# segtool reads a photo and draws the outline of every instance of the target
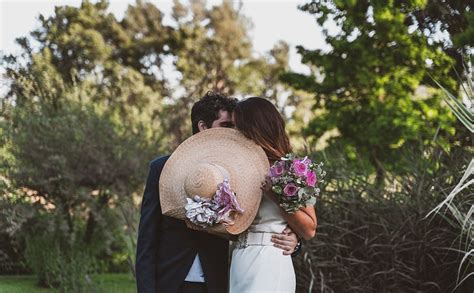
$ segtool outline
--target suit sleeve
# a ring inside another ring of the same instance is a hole
[[[161,220],[161,209],[159,201],[159,194],[158,183],[159,181],[157,167],[150,163],[150,169],[147,177],[146,184],[142,201],[137,243],[136,272],[137,287],[138,293],[157,293],[156,285],[157,255],[159,237],[158,230]]]

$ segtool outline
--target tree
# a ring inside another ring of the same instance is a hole
[[[242,81],[236,85],[239,92],[246,93],[251,93],[252,95],[266,98],[273,102],[278,109],[287,119],[292,118],[290,113],[287,112],[288,108],[298,106],[301,101],[301,95],[296,93],[286,84],[279,80],[282,74],[289,70],[289,45],[282,41],[278,41],[268,53],[262,56],[255,57],[243,64],[239,71],[235,72],[235,76]]]
[[[252,47],[248,35],[248,21],[233,5],[231,1],[225,1],[221,4],[208,8],[205,1],[190,1],[190,7],[188,8],[178,1],[174,1],[173,16],[175,30],[173,34],[173,43],[169,44],[174,57],[173,68],[180,76],[178,83],[170,95],[170,104],[166,107],[168,112],[175,114],[167,119],[165,127],[173,136],[172,147],[176,146],[190,135],[189,113],[191,106],[197,99],[208,91],[216,91],[231,95],[235,93],[236,86],[240,81],[233,78],[233,74],[238,70],[239,64],[244,62],[251,57]]]
[[[114,231],[122,229],[116,208],[125,202],[132,200],[132,195],[141,188],[146,170],[146,163],[159,151],[163,134],[160,130],[160,121],[153,118],[161,108],[161,93],[155,90],[155,83],[149,81],[149,76],[126,64],[118,56],[125,45],[117,41],[124,35],[124,31],[112,15],[105,12],[107,6],[104,1],[93,4],[86,1],[79,8],[69,7],[57,7],[55,15],[48,18],[41,18],[43,25],[32,34],[39,44],[34,50],[25,38],[18,40],[24,50],[22,56],[6,56],[3,60],[7,76],[11,82],[10,92],[3,98],[2,129],[6,135],[4,147],[7,164],[6,175],[24,199],[34,197],[50,208],[39,207],[25,224],[27,251],[31,257],[31,265],[42,283],[49,286],[59,285],[64,290],[82,286],[85,276],[77,276],[77,272],[87,273],[92,263],[79,261],[89,258],[93,259],[108,252],[114,240]],[[58,259],[43,257],[48,251],[36,249],[40,244],[56,245],[50,249]],[[44,265],[37,264],[47,260],[52,262]]]
[[[426,35],[428,35],[433,43],[438,45],[443,51],[455,61],[454,68],[451,69],[450,75],[456,77],[456,71],[459,73],[463,72],[463,68],[464,56],[468,54],[470,49],[474,44],[474,14],[472,1],[464,0],[459,1],[453,0],[447,0],[443,1],[435,0],[426,1],[426,5],[414,11],[407,20],[407,24],[411,26],[415,26]],[[445,38],[439,36],[446,35]]]
[[[174,59],[173,66],[180,77],[178,83],[170,91],[170,103],[166,106],[166,112],[175,114],[165,120],[165,129],[172,134],[171,146],[175,147],[187,137],[190,129],[189,116],[190,108],[197,98],[203,95],[210,90],[230,95],[257,95],[271,99],[276,105],[284,108],[282,101],[286,100],[290,103],[296,104],[297,100],[292,94],[288,87],[279,80],[279,75],[288,69],[288,45],[282,42],[275,45],[274,49],[265,56],[255,56],[249,34],[251,23],[241,12],[241,6],[230,1],[226,0],[221,4],[209,8],[205,1],[191,0],[189,8],[176,0],[173,8],[174,30],[172,40],[169,44],[170,51]],[[289,96],[293,99],[284,99]],[[171,80],[168,84],[174,84]]]
[[[320,113],[308,125],[306,132],[316,139],[328,131],[338,129],[339,135],[331,139],[331,145],[339,143],[344,145],[348,158],[367,160],[376,171],[376,182],[379,187],[383,185],[386,170],[398,170],[398,154],[401,148],[419,140],[429,143],[436,135],[441,143],[444,132],[454,133],[453,118],[440,104],[441,100],[438,94],[429,88],[432,77],[443,82],[448,88],[456,88],[456,82],[449,74],[455,61],[445,53],[439,43],[434,43],[411,21],[416,13],[426,7],[426,1],[322,1],[316,0],[301,6],[302,10],[314,15],[319,24],[325,27],[324,33],[331,50],[327,52],[320,50],[307,50],[300,46],[297,51],[303,56],[303,62],[313,68],[311,75],[290,73],[283,76],[284,80],[294,87],[315,94],[315,107]],[[327,28],[329,22],[337,27],[336,32]]]
[[[32,32],[31,37],[18,39],[23,52],[17,56],[3,56],[1,63],[11,84],[9,92],[2,99],[2,156],[6,178],[23,202],[28,205],[33,197],[42,203],[28,218],[24,225],[27,238],[27,251],[33,260],[30,266],[36,270],[41,281],[47,285],[70,286],[61,288],[74,291],[85,278],[72,273],[86,274],[88,262],[80,262],[82,257],[94,259],[109,252],[113,244],[113,232],[124,228],[118,220],[122,208],[131,206],[132,196],[141,191],[147,162],[160,153],[168,152],[190,135],[189,112],[192,103],[209,89],[229,94],[241,94],[249,89],[280,102],[288,89],[277,78],[280,73],[288,69],[288,46],[281,43],[267,56],[255,57],[248,33],[250,23],[240,12],[239,7],[229,1],[210,7],[203,1],[192,1],[189,9],[176,0],[173,11],[174,24],[163,25],[163,13],[151,3],[140,1],[128,7],[122,20],[109,13],[107,1],[92,2],[83,1],[80,7],[64,6],[56,7],[54,15],[48,17],[40,16],[40,26]],[[40,265],[44,261],[50,259],[50,251],[62,261]],[[49,252],[37,246],[39,242],[54,246]],[[29,44],[32,37],[36,46]]]

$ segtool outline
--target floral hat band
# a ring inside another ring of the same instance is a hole
[[[198,165],[195,170],[188,175],[185,180],[185,190],[188,196],[185,207],[186,213],[186,218],[196,225],[206,228],[218,224],[222,224],[228,226],[233,225],[235,216],[244,212],[237,200],[236,195],[231,189],[229,179],[229,174],[223,167],[213,163],[204,163]]]

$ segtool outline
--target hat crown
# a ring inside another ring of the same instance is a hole
[[[193,169],[188,173],[185,179],[184,186],[185,191],[188,197],[193,197],[196,195],[206,198],[212,198],[216,192],[218,184],[222,183],[224,179],[228,179],[228,174],[226,170],[222,167],[216,164],[210,163],[200,163]]]

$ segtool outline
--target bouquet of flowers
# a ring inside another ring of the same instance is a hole
[[[320,190],[317,186],[325,176],[326,172],[322,170],[323,163],[316,164],[307,157],[301,159],[290,153],[281,158],[281,160],[274,163],[270,170],[270,177],[272,185],[272,190],[277,194],[280,206],[288,213],[292,213],[305,206],[316,204],[316,198],[319,194]]]

